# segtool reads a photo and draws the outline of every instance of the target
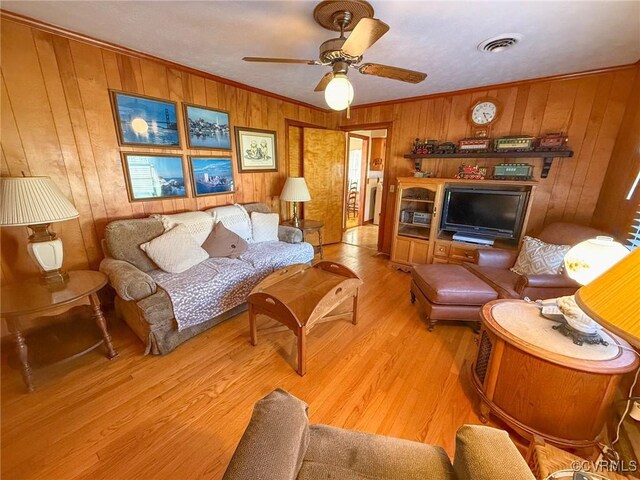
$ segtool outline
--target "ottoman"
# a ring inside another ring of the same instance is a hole
[[[439,320],[451,320],[480,322],[479,312],[482,306],[488,302],[498,298],[498,293],[483,281],[461,265],[441,264],[415,265],[412,270],[411,295],[411,302],[415,303],[416,297],[426,311],[430,332]]]

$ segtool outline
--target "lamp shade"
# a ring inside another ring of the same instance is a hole
[[[2,177],[0,181],[0,226],[19,226],[45,224],[73,219],[80,215],[73,205],[64,195],[49,177]]]
[[[580,288],[575,294],[576,304],[588,315],[606,328],[620,336],[636,347],[640,347],[640,247],[625,257],[608,270],[588,284]]]
[[[288,177],[281,194],[281,199],[290,202],[303,202],[310,201],[311,197],[306,184],[304,177]]]
[[[586,285],[599,276],[627,255],[629,252],[623,245],[613,240],[613,238],[604,236],[598,236],[598,237],[581,242],[570,249],[565,256],[564,261],[565,266],[568,275],[582,285]]]

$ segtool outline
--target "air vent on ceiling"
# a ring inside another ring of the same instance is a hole
[[[477,48],[483,52],[493,53],[497,53],[505,50],[512,47],[519,42],[522,38],[521,34],[512,33],[507,33],[496,36],[486,40],[479,44]]]

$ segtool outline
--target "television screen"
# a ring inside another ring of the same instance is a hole
[[[518,191],[490,190],[479,190],[459,188],[451,188],[446,191],[444,210],[442,224],[443,229],[459,232],[476,233],[482,235],[516,239],[518,236],[527,195],[526,192]]]

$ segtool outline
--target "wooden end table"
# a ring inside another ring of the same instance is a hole
[[[355,273],[346,267],[335,262],[323,261],[311,266],[304,264],[296,264],[276,271],[267,277],[254,288],[248,298],[250,332],[252,345],[257,345],[256,315],[261,314],[269,316],[291,330],[297,336],[297,373],[303,377],[306,372],[306,334],[317,324],[343,317],[351,313],[353,325],[357,325],[357,313],[358,291],[363,282]],[[338,313],[335,309],[345,302],[352,297],[352,311]]]
[[[481,420],[487,421],[490,414],[499,418],[519,434],[530,441],[537,437],[562,448],[591,448],[598,442],[612,407],[616,388],[624,374],[638,368],[638,359],[625,341],[604,330],[600,332],[609,345],[575,345],[571,339],[551,328],[558,323],[542,317],[538,307],[522,300],[496,300],[486,304],[481,311],[482,325],[476,358],[471,367],[471,379],[480,397]]]
[[[299,220],[298,225],[294,225],[293,220],[282,222],[282,225],[296,228],[300,229],[303,233],[303,239],[307,233],[316,233],[318,237],[318,245],[317,249],[321,259],[323,259],[322,229],[324,225],[322,221],[301,219]]]
[[[107,358],[112,359],[118,355],[112,344],[112,340],[108,332],[105,318],[100,306],[100,302],[97,293],[107,282],[107,278],[103,273],[96,271],[70,271],[69,279],[64,288],[57,290],[50,290],[36,279],[4,286],[1,292],[1,303],[0,310],[2,317],[6,319],[8,327],[14,338],[23,379],[28,391],[32,392],[34,388],[32,376],[32,368],[25,338],[23,334],[20,322],[21,317],[30,316],[58,307],[73,303],[85,297],[89,297],[92,315],[101,333],[102,338],[90,347],[67,358],[71,358],[91,351],[104,343],[107,350]]]

